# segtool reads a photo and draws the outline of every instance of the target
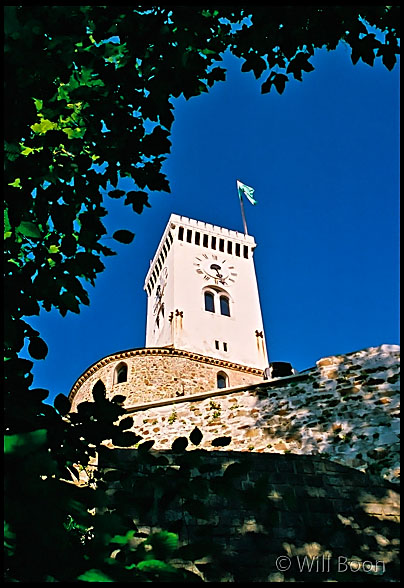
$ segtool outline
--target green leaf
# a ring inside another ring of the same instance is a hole
[[[145,453],[149,451],[154,444],[155,442],[154,440],[150,440],[144,442],[138,446],[138,450],[141,452]]]
[[[21,179],[20,178],[16,178],[13,183],[8,183],[9,186],[16,187],[20,189],[22,189],[21,183]]]
[[[175,439],[171,447],[174,452],[184,452],[188,444],[188,439],[185,437],[180,437],[176,439]]]
[[[78,577],[78,581],[79,580],[87,582],[111,582],[115,581],[113,580],[103,572],[101,570],[97,569],[92,569],[88,570],[84,573],[79,576]]]
[[[9,220],[8,213],[7,209],[4,209],[4,231],[6,232],[10,232],[11,230],[11,226]]]
[[[119,422],[118,427],[122,430],[128,429],[132,427],[133,425],[133,417],[127,416],[129,417],[124,418]]]
[[[217,81],[225,81],[226,79],[226,71],[225,69],[220,67],[216,67],[211,70],[207,75],[207,82],[209,87],[210,87]]]
[[[46,343],[39,337],[32,337],[28,346],[28,351],[32,358],[39,360],[45,358],[48,352],[48,348]]]
[[[132,242],[135,235],[134,233],[128,230],[118,230],[113,234],[113,238],[119,242],[122,243],[126,244],[130,244]]]
[[[131,431],[121,431],[114,435],[113,439],[114,445],[122,447],[131,447],[135,445],[143,438]]]
[[[197,427],[195,427],[191,433],[189,439],[190,437],[190,441],[195,445],[199,445],[203,437],[203,435],[199,428]]]
[[[117,189],[108,192],[108,196],[112,198],[119,198],[125,195],[125,191]]]
[[[110,398],[111,402],[118,404],[121,404],[125,402],[126,398],[124,395],[117,394]]]
[[[231,437],[226,436],[220,437],[219,437],[211,441],[212,446],[216,447],[221,446],[226,446],[230,444],[231,442]]]
[[[143,207],[145,206],[150,208],[151,206],[148,201],[148,194],[143,191],[129,191],[123,204],[127,205],[131,204],[134,211],[139,214],[143,211]]]
[[[115,543],[121,545],[125,545],[133,538],[135,534],[135,530],[130,530],[124,535],[116,535],[110,539],[110,543]]]
[[[163,572],[166,573],[177,573],[177,569],[170,565],[162,561],[158,560],[154,560],[150,559],[151,560],[145,560],[137,564],[137,568],[141,571],[146,572],[155,572],[159,573]]]
[[[33,223],[29,221],[22,221],[16,229],[16,231],[28,238],[34,238],[36,239],[42,237],[41,232],[37,226]]]
[[[30,389],[30,394],[35,395],[40,402],[41,402],[47,398],[49,394],[49,390],[44,389],[40,388]]]
[[[59,394],[55,397],[54,402],[54,406],[57,411],[63,416],[64,416],[69,413],[71,406],[71,404],[68,398],[63,394]]]
[[[43,118],[40,123],[36,123],[32,125],[31,126],[30,128],[37,134],[43,135],[47,133],[48,131],[56,129],[58,126],[58,124],[51,121],[47,119]]]
[[[83,137],[86,131],[86,128],[82,127],[76,127],[74,128],[66,127],[61,130],[68,136],[68,139],[72,139],[81,138]]]
[[[285,85],[288,80],[288,76],[287,76],[283,74],[276,74],[274,78],[273,82],[279,94],[282,94],[285,88]]]
[[[35,107],[37,111],[41,111],[43,107],[43,100],[33,98]]]
[[[11,435],[5,435],[4,440],[4,453],[16,455],[20,457],[36,451],[40,447],[46,443],[47,437],[47,429],[39,429],[37,430],[21,434]]]
[[[153,550],[153,554],[156,558],[161,559],[165,559],[169,557],[178,547],[179,540],[178,535],[172,532],[164,531],[159,531],[161,532],[151,534],[145,542],[144,545],[151,545]]]
[[[262,75],[263,71],[267,68],[267,64],[263,58],[256,54],[252,53],[247,56],[246,60],[242,66],[241,70],[242,72],[253,71],[256,78],[257,79]]]
[[[79,306],[79,302],[73,294],[69,292],[63,292],[60,297],[60,299],[62,303],[66,308],[68,310],[77,314],[79,314],[80,310]]]

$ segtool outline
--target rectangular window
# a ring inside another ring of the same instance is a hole
[[[219,242],[219,250],[220,252],[224,252],[224,239],[220,239]]]
[[[244,258],[248,258],[248,246],[244,245],[243,254],[244,254]]]
[[[225,342],[223,342],[223,348],[226,353],[228,349],[227,348],[227,343]]]
[[[187,237],[186,239],[188,243],[191,243],[192,241],[192,230],[188,229],[187,232]]]
[[[182,241],[183,239],[184,232],[184,228],[183,227],[179,227],[178,235],[178,239]]]
[[[204,234],[203,237],[203,247],[208,247],[208,235]]]
[[[218,351],[219,349],[219,341],[217,340],[215,340],[215,347]]]
[[[216,248],[216,237],[213,237],[212,235],[211,242],[211,248],[215,250]]]
[[[232,243],[233,242],[229,241],[227,243],[227,252],[228,254],[232,254]]]
[[[236,243],[235,246],[235,254],[236,256],[240,256],[240,244]]]
[[[195,232],[195,243],[196,245],[200,245],[200,234],[199,232]]]

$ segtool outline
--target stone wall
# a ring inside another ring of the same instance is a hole
[[[168,498],[163,501],[164,508],[157,511],[153,501],[153,492],[159,493],[159,501],[164,495],[150,484],[150,474],[153,470],[153,458],[169,460],[173,465],[182,459],[171,452],[152,452],[148,460],[139,462],[135,451],[113,449],[102,454],[99,465],[126,470],[125,488],[133,487],[134,499],[127,501],[125,491],[120,490],[119,499],[135,506],[127,511],[136,522],[141,536],[162,528],[178,533],[182,544],[204,544],[213,554],[188,565],[206,581],[252,581],[256,582],[287,581],[309,582],[340,581],[382,582],[399,580],[399,498],[397,487],[377,476],[362,473],[315,456],[267,454],[220,451],[187,451],[188,460],[175,468],[183,468],[181,479],[186,478],[195,463],[199,469],[189,478],[199,481],[194,491],[206,506],[205,514],[190,514],[187,501],[178,498],[182,488],[172,491],[176,476],[167,485]],[[236,472],[226,469],[233,463],[243,464]],[[143,495],[151,498],[149,511],[142,500]],[[210,491],[206,496],[202,491],[208,478]],[[135,505],[140,501],[143,505],[139,512]]]
[[[231,443],[224,449],[257,453],[289,453],[322,456],[338,463],[345,464],[364,472],[376,473],[392,481],[399,479],[399,347],[384,345],[340,356],[321,359],[313,369],[293,377],[263,382],[236,391],[232,390],[186,401],[138,410],[134,407],[129,412],[134,418],[134,430],[146,440],[155,440],[154,448],[159,450],[168,449],[178,436],[188,435],[197,426],[203,433],[202,448],[212,449],[212,439],[221,436],[231,436]],[[186,381],[191,376],[185,370],[183,375],[180,381]]]
[[[99,379],[104,383],[108,396],[119,394],[126,395],[125,407],[130,407],[134,405],[185,395],[195,394],[217,388],[217,372],[223,372],[228,376],[229,386],[240,386],[261,382],[263,378],[262,371],[233,363],[171,348],[144,348],[118,353],[104,358],[91,367],[81,376],[73,387],[69,396],[74,411],[79,402],[92,400],[92,388]],[[122,383],[116,383],[116,368],[124,364],[128,367],[127,381]]]

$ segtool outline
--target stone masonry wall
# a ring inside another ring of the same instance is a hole
[[[206,358],[202,362],[197,354],[172,350],[151,350],[146,349],[126,352],[105,358],[83,376],[81,385],[76,385],[71,392],[72,407],[74,411],[79,402],[92,400],[92,388],[98,380],[102,380],[106,388],[108,396],[119,394],[126,395],[125,407],[129,407],[161,399],[204,392],[216,388],[218,371],[228,374],[229,386],[236,387],[262,381],[262,372],[256,369],[249,368],[228,362]],[[115,369],[122,364],[126,364],[128,369],[127,381],[119,384],[115,383]]]
[[[187,566],[206,581],[255,582],[316,582],[337,581],[374,582],[399,581],[399,496],[396,486],[376,476],[362,473],[315,456],[247,453],[242,452],[194,450],[193,464],[198,464],[197,487],[202,490],[206,477],[211,481],[209,494],[198,492],[206,506],[204,514],[190,514],[186,501],[173,497],[164,501],[165,507],[157,512],[151,503],[150,509],[128,510],[143,537],[162,528],[177,533],[183,545],[203,543],[213,554]],[[135,496],[153,496],[154,488],[148,480],[154,458],[168,460],[172,464],[180,458],[171,452],[152,452],[148,461],[137,462],[137,452],[129,450],[110,450],[100,457],[100,465],[126,470],[131,477]],[[241,464],[236,472],[227,470],[231,464]],[[120,489],[119,501],[125,497]],[[169,494],[173,480],[167,488]]]
[[[323,456],[335,462],[353,467],[363,472],[377,473],[388,480],[399,480],[399,347],[385,345],[349,354],[321,359],[313,369],[294,377],[262,382],[247,389],[190,401],[139,410],[133,409],[130,413],[134,418],[133,430],[147,440],[154,440],[154,449],[167,450],[178,436],[188,436],[195,426],[204,434],[201,446],[205,449],[213,449],[211,442],[216,437],[229,436],[232,440],[225,450],[242,451],[254,453],[287,453]],[[190,376],[184,371],[183,380]]]

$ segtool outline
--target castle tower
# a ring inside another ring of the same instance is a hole
[[[185,350],[263,370],[268,366],[268,362],[258,289],[253,259],[253,255],[256,245],[253,236],[173,214],[169,220],[147,274],[144,287],[148,296],[146,338],[146,347],[168,347]]]

